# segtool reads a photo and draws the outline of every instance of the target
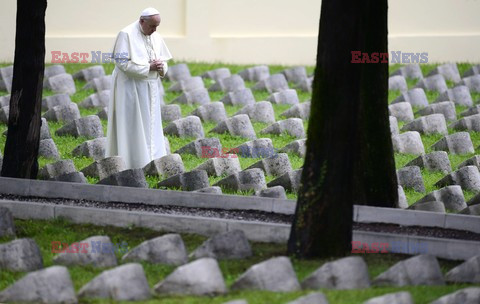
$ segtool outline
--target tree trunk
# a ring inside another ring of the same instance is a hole
[[[47,4],[47,0],[17,0],[17,11],[14,68],[8,127],[8,133],[5,147],[2,176],[21,178],[36,178],[38,171],[38,163],[37,159],[39,146],[41,122],[41,103],[43,86],[45,53],[45,15]]]
[[[361,51],[367,53],[387,53],[387,0],[367,0],[363,1],[343,0],[323,0],[322,4],[316,68],[315,72],[307,141],[307,151],[295,216],[288,244],[288,252],[299,257],[319,257],[342,256],[351,251],[353,205],[366,205],[386,207],[395,207],[398,199],[395,165],[388,118],[388,60],[384,63],[352,63],[352,51]]]

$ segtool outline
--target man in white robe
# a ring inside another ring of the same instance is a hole
[[[153,160],[166,155],[166,151],[162,125],[160,105],[162,97],[161,80],[167,72],[168,66],[166,61],[173,58],[160,35],[156,33],[156,29],[160,23],[160,16],[158,11],[149,7],[142,12],[140,19],[125,28],[118,34],[113,51],[116,66],[113,72],[113,84],[108,111],[108,120],[106,157],[120,155],[124,160],[128,169],[141,168]]]

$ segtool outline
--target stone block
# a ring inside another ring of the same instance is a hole
[[[257,83],[255,85],[252,90],[265,90],[272,94],[276,92],[280,92],[289,89],[287,80],[283,74],[274,74],[265,79],[261,80]]]
[[[292,265],[289,258],[285,257],[275,257],[252,266],[235,281],[231,287],[232,290],[262,290],[274,292],[288,292],[300,290],[300,285]]]
[[[4,290],[0,294],[0,302],[13,302],[48,303],[77,303],[74,287],[67,268],[62,266],[53,266],[48,268],[29,273]]]
[[[248,115],[251,120],[255,122],[270,123],[275,123],[275,115],[273,107],[271,103],[267,101],[261,101],[244,107],[234,114],[234,116],[242,114]]]
[[[99,181],[98,184],[107,185],[143,188],[149,188],[147,183],[142,169],[128,169],[130,170],[125,170],[111,175]]]
[[[262,65],[253,67],[240,71],[238,74],[240,76],[246,81],[258,82],[267,78],[271,76],[270,75],[269,67],[265,65]]]
[[[44,78],[47,78],[61,74],[65,74],[66,72],[66,71],[63,65],[53,65],[49,66],[46,66],[44,70]]]
[[[255,139],[256,137],[255,131],[248,115],[244,114],[240,114],[227,119],[221,122],[213,129],[210,132],[219,134],[228,133],[233,136],[238,136],[251,139]]]
[[[210,103],[211,100],[208,91],[205,89],[196,89],[196,90],[185,92],[181,95],[173,100],[172,103],[185,104],[190,105],[199,104],[197,105],[202,105]]]
[[[435,74],[437,75],[426,76],[428,77],[422,79],[417,83],[416,88],[421,88],[430,91],[435,91],[441,93],[447,91],[448,89],[444,76],[440,74]]]
[[[448,186],[453,185],[457,185],[461,186],[463,190],[480,191],[480,174],[479,169],[475,166],[466,166],[461,168],[449,174],[436,183],[435,186],[440,187]]]
[[[202,138],[191,142],[188,144],[175,151],[175,153],[182,154],[191,154],[204,158],[209,157],[213,155],[219,154],[224,151],[222,150],[222,146],[218,138]]]
[[[163,130],[166,135],[171,135],[181,137],[185,137],[204,138],[204,132],[202,124],[200,118],[196,116],[187,116],[187,117],[176,120],[172,122],[168,125]]]
[[[228,259],[244,259],[252,256],[252,250],[249,242],[245,234],[242,230],[234,230],[224,233],[215,235],[204,242],[192,252],[190,256],[196,259],[208,257],[221,260]]]
[[[74,79],[79,80],[86,81],[86,82],[90,81],[95,78],[98,78],[106,75],[103,66],[104,65],[97,65],[95,66],[89,67],[81,70],[74,74],[73,77]]]
[[[157,159],[152,161],[143,168],[145,175],[169,177],[186,172],[184,166],[181,156],[178,154],[170,154]]]
[[[185,79],[191,78],[191,74],[189,69],[187,65],[185,64],[177,64],[175,65],[169,67],[169,68],[166,76],[168,80],[174,82],[179,81]]]
[[[389,115],[397,118],[397,120],[406,122],[410,122],[414,120],[414,116],[411,104],[407,102],[400,102],[398,103],[392,104],[388,106],[389,111]]]
[[[416,112],[422,116],[425,116],[433,114],[443,114],[444,116],[447,121],[451,121],[456,120],[456,112],[455,105],[453,102],[449,101],[442,101],[444,102],[440,102],[432,104]]]
[[[445,63],[447,64],[440,65],[433,69],[427,76],[429,76],[439,74],[443,75],[443,77],[447,80],[453,81],[453,82],[457,83],[461,81],[460,73],[459,72],[456,63]]]
[[[95,93],[91,95],[84,100],[79,104],[80,107],[85,108],[101,108],[108,107],[109,105],[111,91],[109,90],[104,90],[97,93]]]
[[[434,102],[451,101],[458,105],[470,107],[473,105],[473,101],[468,87],[464,85],[460,85],[462,86],[457,86],[453,88],[441,93]]]
[[[142,242],[142,243],[131,250],[122,257],[122,261],[131,261],[138,262],[145,261],[154,264],[162,264],[178,266],[185,264],[188,262],[187,252],[183,240],[179,234],[167,234],[162,236]]]
[[[151,299],[151,294],[148,282],[142,266],[142,264],[130,263],[108,270],[104,271],[93,279],[80,289],[78,296],[80,298],[93,298],[110,299],[116,301],[137,301]]]
[[[83,136],[89,138],[95,138],[104,137],[103,127],[99,117],[95,115],[91,115],[89,116],[83,117],[75,120],[65,125],[56,131],[55,134],[59,136],[65,136],[69,135],[75,137]]]
[[[406,167],[400,168],[397,172],[398,183],[405,189],[409,188],[414,190],[418,192],[425,192],[425,187],[419,166],[408,166]]]
[[[208,160],[202,164],[196,167],[194,170],[205,170],[209,176],[215,176],[217,177],[225,175],[229,175],[242,171],[241,166],[237,155],[233,154],[225,154],[222,156],[230,156],[228,157],[212,158]]]
[[[420,211],[424,211],[440,213],[446,213],[446,211],[445,207],[443,203],[439,201],[427,201],[423,202],[417,202],[413,204],[409,207],[407,208],[410,209]]]
[[[400,68],[391,74],[392,76],[395,75],[401,75],[406,78],[411,79],[419,79],[423,78],[423,75],[419,64],[409,64]]]
[[[275,104],[287,104],[294,105],[299,103],[299,100],[296,89],[285,89],[285,90],[278,92],[276,92],[271,95],[267,98],[267,101],[269,101]]]
[[[423,88],[415,88],[403,93],[392,102],[392,104],[407,101],[405,102],[409,102],[412,106],[416,107],[423,108],[429,105],[429,103],[427,97]]]
[[[241,90],[246,88],[245,85],[244,80],[238,75],[232,75],[232,76],[220,79],[212,85],[210,87],[208,90],[211,92],[221,91],[224,92],[233,92]]]
[[[49,159],[60,159],[60,156],[57,148],[53,140],[54,139],[48,138],[50,139],[46,139],[40,140],[38,156],[40,156]]]
[[[113,86],[113,76],[111,75],[106,75],[108,76],[103,76],[95,78],[89,81],[83,88],[84,90],[88,89],[92,89],[97,92],[100,92],[104,90],[111,90]]]
[[[117,259],[115,253],[116,248],[108,236],[93,236],[86,239],[70,244],[68,248],[59,248],[63,245],[58,241],[52,242],[52,251],[58,253],[53,259],[53,263],[65,266],[89,266],[97,268],[105,268],[117,266]]]
[[[105,158],[105,153],[106,149],[107,141],[106,137],[100,137],[95,139],[89,140],[79,145],[72,150],[72,155],[80,157],[84,156],[85,157],[93,158],[95,160],[100,160]]]
[[[171,104],[167,105],[161,106],[161,113],[162,121],[167,122],[171,122],[182,118],[181,109],[179,105],[175,104]]]
[[[452,171],[451,165],[449,160],[448,155],[445,151],[438,151],[427,154],[421,155],[408,163],[406,166],[417,166],[421,168],[424,168],[429,171],[438,171],[442,172],[446,174]]]
[[[303,138],[306,136],[303,124],[303,121],[299,118],[290,118],[285,120],[279,121],[271,125],[260,131],[260,134],[271,134],[280,135],[284,133],[284,132],[291,136],[299,138]]]
[[[279,150],[279,152],[284,153],[291,153],[295,154],[300,157],[304,158],[306,153],[306,139],[300,139],[291,142],[284,147]]]
[[[256,168],[254,169],[250,169],[235,173],[226,177],[212,186],[219,186],[228,189],[236,191],[253,190],[259,190],[267,187],[266,186],[264,172],[260,169]]]
[[[58,94],[50,96],[48,96],[42,99],[42,110],[45,111],[51,109],[56,106],[63,106],[71,104],[72,102],[69,95],[64,93],[62,94]]]
[[[72,75],[65,73],[46,78],[44,81],[43,87],[56,93],[63,93],[71,95],[76,93],[76,88]]]
[[[227,92],[225,96],[221,98],[221,100],[220,101],[227,105],[247,105],[254,104],[256,101],[251,89],[247,88],[233,92]]]
[[[59,122],[59,121],[68,123],[81,118],[81,115],[79,110],[77,104],[72,102],[73,103],[71,103],[67,105],[62,105],[56,106],[48,110],[43,116],[47,121]]]
[[[204,73],[203,73],[201,77],[204,78],[213,79],[211,80],[217,81],[220,79],[230,77],[231,75],[231,73],[229,69],[227,68],[219,68],[217,69],[211,70]]]
[[[389,79],[389,85],[388,89],[391,90],[400,90],[398,91],[404,92],[408,91],[408,86],[405,79],[402,75],[396,75],[394,76],[390,76]]]
[[[480,114],[475,114],[477,115],[473,115],[462,118],[457,121],[453,122],[449,127],[455,130],[460,131],[471,131],[480,132]]]
[[[442,274],[440,267],[436,258],[430,255],[420,255],[398,262],[386,271],[375,278],[372,285],[379,286],[394,286],[399,287],[408,286],[431,285],[445,285],[445,281]]]
[[[433,145],[432,144],[432,149],[438,151],[445,151],[454,154],[463,154],[474,153],[474,149],[473,144],[471,140],[469,132],[458,132],[453,134],[445,136]]]
[[[311,103],[308,101],[293,106],[287,110],[282,113],[281,116],[288,118],[300,118],[303,120],[308,120],[310,116],[310,109]]]
[[[201,189],[209,187],[208,173],[204,170],[194,170],[189,172],[178,174],[170,177],[158,183],[158,188],[180,188],[184,191],[192,191]]]
[[[275,179],[267,184],[268,187],[281,186],[283,186],[286,190],[294,192],[296,192],[300,189],[301,181],[302,169],[298,169],[289,172]]]
[[[84,175],[92,177],[96,177],[102,179],[109,177],[110,175],[124,171],[126,169],[126,165],[123,159],[119,156],[113,156],[111,157],[103,158],[98,160],[81,170]]]
[[[0,244],[0,269],[15,272],[29,272],[43,268],[43,261],[40,249],[33,239],[23,238],[6,243]]]
[[[416,131],[422,134],[438,134],[447,135],[448,133],[445,117],[441,114],[433,114],[424,116],[414,120],[411,122],[406,124],[400,131]]]
[[[284,188],[281,186],[275,186],[273,187],[259,190],[255,192],[255,196],[261,197],[276,198],[283,199],[287,199],[286,193]]]
[[[62,160],[54,163],[46,164],[44,167],[39,170],[38,177],[41,179],[47,180],[64,174],[76,172],[75,166],[72,160],[68,159],[70,160]]]
[[[206,122],[210,121],[214,122],[219,123],[224,120],[227,119],[227,114],[225,110],[224,104],[221,102],[214,102],[199,107],[193,111],[190,115],[198,116],[202,121],[202,122]]]
[[[227,293],[227,289],[220,269],[216,260],[211,258],[203,258],[179,267],[175,270],[162,281],[155,285],[154,289],[156,293],[163,294],[194,295],[211,296]]]
[[[344,290],[351,289],[362,289],[370,287],[370,282],[367,265],[362,257],[355,256],[343,258],[332,262],[325,263],[302,281],[302,289],[316,289],[323,288]]]
[[[472,76],[463,78],[461,82],[458,84],[462,85],[466,85],[469,88],[470,92],[476,92],[476,93],[480,92],[480,75],[476,75]]]
[[[234,149],[235,153],[243,157],[254,158],[265,157],[269,157],[275,155],[277,151],[274,149],[272,141],[270,138],[262,138],[246,142],[239,146]]]
[[[293,170],[292,169],[287,153],[279,153],[272,156],[263,159],[252,165],[247,168],[248,169],[258,168],[263,170],[266,175],[273,176],[280,176],[289,172]]]
[[[288,82],[291,82],[297,84],[301,82],[303,80],[308,78],[307,72],[305,67],[303,66],[298,66],[292,68],[286,69],[282,72],[285,76]]]

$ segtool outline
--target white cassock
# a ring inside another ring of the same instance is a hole
[[[161,36],[156,32],[149,36],[143,35],[139,22],[137,21],[122,30],[117,37],[113,52],[116,58],[113,74],[113,83],[108,111],[108,120],[106,157],[120,155],[125,161],[127,169],[142,168],[151,161],[166,155],[166,151],[163,132],[160,105],[162,97],[161,80],[157,71],[150,71],[150,61],[157,59],[163,60],[165,75],[168,69],[166,62],[172,57]]]

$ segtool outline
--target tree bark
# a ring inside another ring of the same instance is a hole
[[[45,60],[45,15],[47,4],[47,0],[17,0],[16,34],[13,79],[8,126],[8,133],[5,147],[2,176],[20,178],[36,178],[38,171],[38,153],[40,137],[41,119],[41,105]]]
[[[317,54],[317,63],[314,76],[311,109],[308,131],[307,150],[295,216],[288,244],[288,252],[299,257],[319,257],[342,256],[351,251],[353,205],[367,205],[385,207],[395,207],[398,200],[396,172],[388,118],[388,63],[352,63],[352,51],[361,51],[367,53],[388,53],[387,44],[387,0],[367,0],[363,1],[343,0],[323,0],[322,4]]]

